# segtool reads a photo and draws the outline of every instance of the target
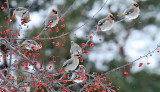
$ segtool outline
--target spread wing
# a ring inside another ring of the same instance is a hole
[[[125,11],[125,15],[128,15],[134,12],[134,8],[130,8]]]
[[[66,68],[65,67],[72,64],[73,63],[73,59],[72,58],[68,60],[63,64],[62,68]]]

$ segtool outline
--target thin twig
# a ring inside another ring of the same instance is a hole
[[[133,61],[131,62],[129,62],[126,64],[113,69],[103,74],[102,75],[102,76],[108,74],[109,74],[115,71],[130,65],[139,60],[145,57],[149,57],[147,56],[150,55],[160,48],[160,46],[158,44],[157,46],[153,51],[149,51],[146,55],[141,56]]]
[[[9,27],[9,38],[12,38],[12,32],[11,28],[10,15],[10,9],[8,0],[7,1],[7,5],[8,11],[8,15]],[[9,64],[8,68],[12,67],[11,66],[12,58],[12,51],[10,50],[11,55],[10,56]],[[8,40],[11,41],[12,41],[12,39]],[[10,72],[9,70],[8,73]]]
[[[73,6],[74,5],[75,5],[76,0],[74,0],[73,4],[67,9],[65,13],[60,16],[59,16],[61,20],[68,12],[69,14],[69,12]]]
[[[31,63],[29,62],[32,60],[29,59],[23,54],[18,50],[15,49],[15,48],[8,44],[9,42],[5,39],[0,39],[0,43],[3,43],[5,45],[11,50],[26,60],[28,63],[32,65],[37,72],[38,73],[40,73],[39,69]]]

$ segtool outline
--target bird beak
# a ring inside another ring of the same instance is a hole
[[[11,21],[15,18],[15,14],[13,14],[13,15],[10,21]]]
[[[113,16],[112,20],[116,19],[114,18]]]

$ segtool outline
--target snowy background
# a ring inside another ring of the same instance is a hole
[[[105,71],[108,70],[108,66],[103,63],[107,62],[111,62],[112,60],[116,60],[120,62],[124,59],[128,62],[130,62],[151,51],[159,44],[160,34],[159,30],[160,14],[156,8],[157,6],[150,4],[144,7],[142,4],[148,2],[145,0],[140,0],[142,1],[138,1],[141,9],[140,15],[137,19],[133,20],[126,20],[122,22],[116,23],[115,23],[112,30],[105,32],[101,32],[101,34],[99,35],[95,35],[92,41],[95,45],[95,47],[89,48],[90,53],[85,56],[86,62],[91,62],[95,63],[96,68],[101,71]],[[125,9],[131,5],[132,1],[133,0],[108,0],[107,4],[103,7],[103,9],[93,18],[95,19],[90,20],[94,15],[102,6],[106,1],[107,0],[96,0],[91,8],[92,9],[87,9],[86,11],[82,11],[87,7],[84,7],[84,9],[81,9],[82,16],[86,15],[84,16],[86,17],[85,21],[84,19],[80,17],[78,22],[74,23],[74,27],[77,27],[87,22],[91,22],[91,24],[88,24],[84,26],[77,30],[72,34],[71,35],[76,34],[76,39],[72,36],[70,36],[70,39],[76,41],[77,39],[81,39],[86,40],[85,36],[90,34],[89,33],[91,32],[95,30],[96,30],[94,26],[98,21],[99,19],[103,18],[110,12],[112,12],[116,18],[115,22],[121,19],[116,16],[116,14],[118,14],[123,13]],[[60,11],[61,9],[58,8],[58,5],[62,5],[66,3],[67,0],[54,0],[47,3],[45,0],[28,0],[26,4],[30,4],[35,2],[37,2],[37,5],[43,5],[45,2],[45,6],[42,8],[38,9],[38,11],[35,11],[31,9],[30,15],[31,17],[31,21],[27,24],[29,28],[22,26],[21,34],[25,34],[18,37],[21,38],[25,38],[27,30],[31,31],[32,30],[36,28],[41,28],[46,16],[47,16],[52,8],[56,9],[56,10]],[[160,55],[155,52],[152,57],[144,58],[138,61],[133,65],[132,72],[136,72],[141,70],[145,68],[146,69],[152,73],[160,73],[159,68]],[[71,11],[79,11],[81,6],[86,3],[90,0],[77,0]],[[18,4],[15,0],[11,0],[11,6],[14,7],[23,7],[24,3]],[[123,50],[125,57],[121,56],[120,53],[121,55],[120,47],[123,47]],[[20,21],[17,20],[18,23],[15,23],[14,26],[15,29],[18,28]],[[116,43],[115,42],[111,36],[111,33],[115,35],[114,39],[118,40],[118,44]],[[153,23],[148,23],[149,19],[153,19],[156,21]],[[138,67],[139,63],[144,63],[143,67],[140,68]],[[99,38],[102,38],[102,41],[99,41]],[[147,65],[147,62],[150,62],[150,65]],[[127,39],[125,39],[126,35],[128,35]],[[73,27],[69,25],[68,25],[67,27]],[[89,66],[87,68],[89,71]],[[33,8],[34,8],[34,4],[33,3]],[[148,7],[147,11],[146,7]],[[4,62],[0,62],[1,64]],[[48,51],[46,54],[49,53]]]

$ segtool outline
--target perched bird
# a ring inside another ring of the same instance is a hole
[[[82,49],[78,44],[73,41],[71,41],[71,42],[70,55],[73,56],[75,54],[82,54]]]
[[[18,46],[23,47],[25,48],[23,49],[26,49],[30,51],[37,51],[41,49],[42,48],[42,44],[41,43],[39,44],[34,40],[24,40],[26,41],[22,42],[22,44]]]
[[[30,15],[28,9],[27,9],[23,7],[19,7],[17,8],[13,11],[13,15],[10,21],[12,21],[15,17],[21,20],[23,24],[24,23],[28,23],[30,20]]]
[[[128,19],[136,19],[139,15],[140,11],[139,6],[137,2],[133,2],[132,6],[129,8],[125,10],[124,14],[120,14],[116,16],[123,16]]]
[[[98,22],[98,26],[97,26],[99,30],[106,31],[110,30],[112,28],[114,21],[114,17],[110,12],[107,17],[102,19]]]
[[[45,20],[45,26],[53,27],[57,25],[59,21],[59,17],[57,11],[54,9],[52,9],[50,13]]]
[[[59,19],[58,12],[54,9],[52,9],[50,13],[46,18],[44,23],[45,25],[45,26],[44,28],[41,32],[37,37],[42,35],[44,32],[44,31],[48,30],[48,29],[53,27],[57,25],[59,21]]]
[[[72,57],[64,63],[61,70],[59,71],[58,72],[58,73],[72,70],[75,70],[79,64],[79,60],[80,56],[79,54],[74,54],[74,56]]]
[[[79,83],[83,82],[83,81],[85,78],[84,79],[85,75],[85,67],[83,65],[79,65],[79,67],[76,71],[75,69],[75,73],[72,73],[72,78],[71,76],[70,80],[67,81],[73,81],[77,83]]]
[[[24,82],[23,85],[24,87],[21,88],[21,91],[24,92],[30,92],[30,86],[29,88],[28,83]]]

